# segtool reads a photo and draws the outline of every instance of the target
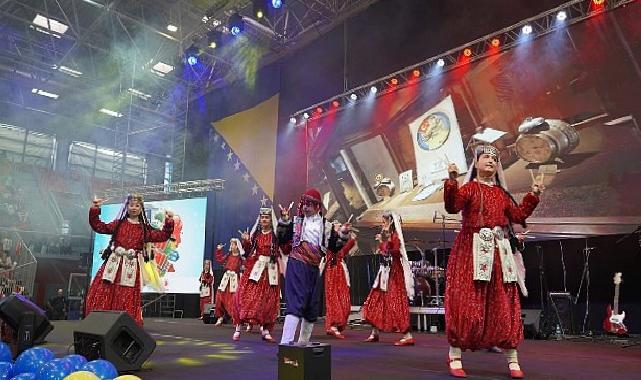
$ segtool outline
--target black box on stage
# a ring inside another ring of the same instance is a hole
[[[0,300],[0,317],[17,335],[17,339],[18,353],[34,344],[38,344],[43,343],[46,336],[54,327],[50,323],[44,311],[28,299],[20,294],[13,294]]]
[[[216,319],[215,316],[215,305],[210,303],[207,303],[204,305],[202,319],[204,324],[210,324],[214,323]]]
[[[577,331],[574,322],[574,304],[572,294],[565,292],[550,292],[548,293],[550,304],[548,310],[546,310],[546,317],[550,331],[550,333],[555,333],[557,324],[564,334],[575,334]]]
[[[299,345],[295,344],[289,345],[279,345],[278,358],[278,380],[326,380],[331,379],[331,346],[327,344],[314,342],[306,345]]]
[[[73,333],[75,353],[85,356],[89,361],[102,358],[113,363],[120,372],[139,370],[144,362],[155,350],[156,342],[149,334],[136,324],[134,320],[125,312],[117,311],[93,311],[80,323]]]
[[[523,331],[525,339],[541,339],[541,333],[540,329],[541,327],[542,313],[542,309],[521,309],[521,317],[523,324]]]

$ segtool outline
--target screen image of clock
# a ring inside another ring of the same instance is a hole
[[[450,122],[448,117],[445,113],[439,112],[434,112],[426,117],[422,122],[418,130],[416,138],[419,146],[425,150],[436,150],[443,146],[447,140],[450,134]]]

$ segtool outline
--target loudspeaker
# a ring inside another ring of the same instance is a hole
[[[542,310],[538,309],[522,309],[521,312],[521,318],[523,322],[523,329],[524,337],[528,339],[540,339],[541,337],[540,327],[542,315]]]
[[[85,319],[81,321],[78,328],[73,332],[75,353],[86,357],[89,361],[102,358],[111,362],[115,365],[119,372],[139,370],[144,362],[155,350],[156,342],[150,335],[137,325],[133,319],[125,312],[117,311],[92,311]]]
[[[279,346],[278,357],[278,380],[331,380],[331,346],[327,344],[314,342],[306,345],[298,345],[294,344],[288,345],[284,344]]]
[[[550,303],[549,308],[546,312],[546,317],[550,329],[550,333],[556,333],[556,325],[562,330],[564,334],[576,334],[576,329],[574,323],[574,303],[571,294],[566,292],[550,292],[548,294]]]
[[[21,352],[25,349],[37,344],[43,343],[48,333],[52,331],[54,327],[50,323],[45,312],[27,298],[19,294],[13,294],[0,300],[0,318],[8,325],[9,325],[16,335],[17,353]]]
[[[215,304],[207,303],[204,306],[202,318],[204,324],[211,324],[215,323],[216,320],[215,315]]]

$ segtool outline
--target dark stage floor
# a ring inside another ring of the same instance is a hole
[[[142,371],[136,373],[140,378],[153,380],[176,379],[192,380],[199,379],[237,379],[277,379],[277,345],[261,342],[259,333],[243,334],[240,342],[232,342],[231,337],[233,331],[231,326],[214,327],[193,319],[145,319],[146,329],[156,338],[158,346]],[[411,347],[395,347],[391,344],[399,338],[400,334],[382,334],[380,343],[360,343],[369,334],[366,330],[347,330],[348,340],[338,341],[321,334],[325,330],[320,326],[316,326],[314,339],[332,344],[332,379],[366,380],[389,379],[395,380],[412,379],[450,379],[446,369],[447,341],[443,335],[416,333],[417,346]],[[641,379],[641,345],[623,349],[621,345],[605,341],[546,341],[526,340],[520,348],[520,360],[527,379]],[[508,379],[507,365],[503,355],[484,352],[475,352],[464,355],[464,365],[470,379]],[[55,351],[58,356],[66,354],[73,341],[72,332],[76,322],[55,322],[56,329],[48,336],[46,346]],[[280,325],[273,337],[280,338]]]

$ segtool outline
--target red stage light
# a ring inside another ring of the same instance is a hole
[[[333,107],[338,108],[340,105],[340,103],[336,100],[335,99],[332,103]]]
[[[413,73],[412,71],[414,77],[417,78],[419,77],[421,73],[420,74],[420,70],[416,69],[414,71],[413,69]]]
[[[319,107],[317,107],[316,110],[316,112],[320,114],[321,113],[323,112],[323,108]]]
[[[391,81],[391,85],[396,86],[398,83],[398,79],[396,78],[392,78]]]
[[[464,56],[469,57],[472,55],[472,50],[470,48],[466,48],[465,50],[464,48],[463,54]]]
[[[492,47],[496,47],[495,48],[499,46],[500,44],[500,40],[497,38],[495,38],[491,40],[491,43]]]
[[[606,0],[592,0],[595,5],[603,5],[605,1]]]

